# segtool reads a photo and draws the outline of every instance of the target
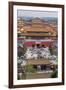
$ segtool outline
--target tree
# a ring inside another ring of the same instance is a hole
[[[53,72],[51,76],[51,78],[55,78],[58,77],[58,71],[56,70],[54,71]]]

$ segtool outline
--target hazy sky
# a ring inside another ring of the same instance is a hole
[[[18,18],[19,17],[23,16],[36,17],[58,17],[58,12],[56,11],[45,11],[33,10],[18,10],[17,13]]]

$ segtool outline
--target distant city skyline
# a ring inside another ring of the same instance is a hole
[[[40,18],[45,17],[52,17],[57,18],[58,16],[58,12],[56,11],[47,11],[35,10],[23,10],[19,9],[18,11],[17,9],[17,17],[35,17],[33,18],[38,17]]]

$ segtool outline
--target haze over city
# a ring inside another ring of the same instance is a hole
[[[41,17],[39,18],[46,17],[52,17],[57,18],[58,16],[58,12],[56,11],[46,11],[34,10],[25,10],[19,9],[17,12],[17,16],[20,17],[28,16],[29,17]]]

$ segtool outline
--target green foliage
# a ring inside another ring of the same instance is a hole
[[[20,76],[18,74],[18,80],[20,80]]]
[[[26,79],[26,73],[22,73],[21,78],[18,73],[18,80],[22,79]]]
[[[34,65],[27,65],[26,68],[27,68],[27,72],[30,73],[35,73],[36,71],[36,69],[32,66]]]
[[[51,78],[55,78],[58,77],[58,71],[57,70],[55,71],[51,74]]]
[[[23,73],[22,75],[22,79],[26,79],[26,73]]]
[[[18,33],[17,36],[20,37],[21,37],[21,34]]]

